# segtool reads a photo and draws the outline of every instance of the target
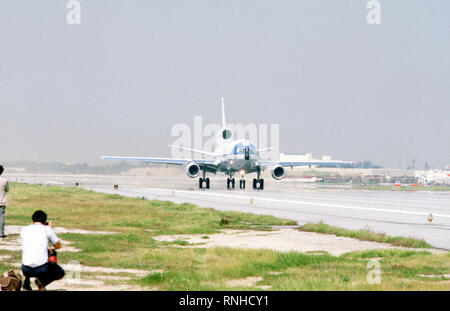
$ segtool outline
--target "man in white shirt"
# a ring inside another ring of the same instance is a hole
[[[45,286],[56,280],[62,279],[65,274],[64,270],[57,264],[48,261],[48,252],[49,242],[53,245],[55,249],[59,249],[61,246],[60,240],[53,231],[50,226],[47,225],[47,215],[42,211],[39,210],[33,213],[32,218],[33,224],[23,227],[20,234],[22,242],[22,271],[25,277],[23,288],[30,291],[30,277],[36,277],[36,284],[39,288],[39,290],[45,290]]]
[[[1,176],[4,170],[4,167],[0,165],[0,238],[5,238],[6,236],[4,230],[4,220],[5,210],[8,203],[6,194],[9,190],[9,185],[7,179]]]

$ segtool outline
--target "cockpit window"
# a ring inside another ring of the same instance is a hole
[[[245,149],[248,148],[250,154],[256,154],[256,149],[255,145],[251,144],[247,144],[239,143],[235,145],[234,150],[234,154],[243,154],[245,153]]]

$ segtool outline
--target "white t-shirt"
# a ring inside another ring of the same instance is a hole
[[[9,185],[7,179],[1,176],[0,177],[0,206],[7,206],[8,204],[8,202],[6,194],[9,190]]]
[[[50,227],[44,225],[40,223],[32,223],[34,224],[23,227],[20,234],[22,242],[22,264],[31,267],[37,267],[42,265],[48,262],[48,252],[49,240],[52,244],[56,244],[59,240],[59,239]]]

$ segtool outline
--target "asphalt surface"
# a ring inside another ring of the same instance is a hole
[[[126,196],[172,201],[178,203],[185,202],[215,209],[256,213],[296,220],[300,225],[309,222],[320,222],[348,229],[366,229],[391,235],[423,239],[435,247],[450,250],[450,193],[411,191],[375,191],[353,190],[349,187],[337,188],[322,188],[310,185],[299,184],[288,180],[276,181],[265,175],[265,191],[255,191],[250,188],[243,190],[226,190],[224,176],[212,178],[212,188],[208,190],[197,190],[197,180],[190,179],[183,175],[175,176],[151,176],[147,177],[117,176],[41,175],[22,175],[7,176],[11,180],[52,185],[71,186],[78,182],[80,187],[106,193],[115,193]],[[433,219],[430,224],[426,218],[431,212]],[[247,177],[247,185],[251,185],[251,179]],[[118,184],[118,190],[114,189],[113,184]]]

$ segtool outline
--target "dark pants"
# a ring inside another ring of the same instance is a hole
[[[5,221],[4,223],[5,212],[6,206],[0,206],[0,237],[1,237],[5,235],[4,229],[4,225]]]
[[[45,286],[56,280],[62,279],[65,275],[65,271],[58,265],[54,263],[47,263],[43,265],[33,268],[28,266],[22,265],[21,269],[26,279],[25,280],[24,285],[29,285],[29,280],[31,277],[35,277]]]

